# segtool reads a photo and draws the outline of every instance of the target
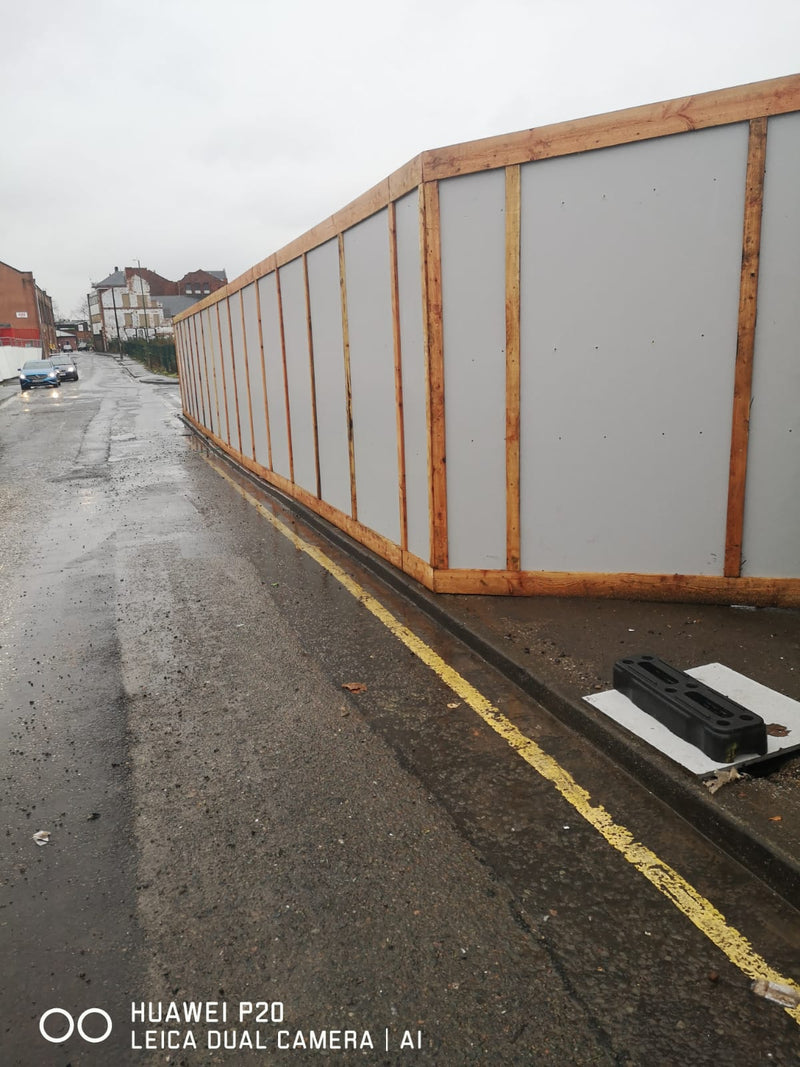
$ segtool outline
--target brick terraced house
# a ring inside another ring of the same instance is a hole
[[[185,274],[179,281],[172,281],[149,269],[138,266],[115,269],[110,275],[92,285],[93,291],[88,295],[94,344],[97,349],[105,349],[109,340],[120,339],[172,337],[172,318],[228,282],[225,270],[208,271],[199,269]]]
[[[0,261],[0,347],[23,347],[42,350],[44,356],[56,347],[56,332],[52,301],[46,292],[37,285],[32,272],[19,270]]]

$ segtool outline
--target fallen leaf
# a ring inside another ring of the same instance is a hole
[[[447,704],[448,709],[455,709],[459,707],[460,706],[460,702],[451,702]]]
[[[776,723],[766,725],[766,733],[771,736],[776,737],[786,737],[790,732],[786,726]]]
[[[348,683],[343,683],[342,688],[347,690],[352,693],[362,693],[367,691],[367,687],[364,683],[358,682],[352,682]]]
[[[708,788],[711,793],[715,793],[723,786],[733,781],[740,779],[744,776],[739,773],[735,766],[730,768],[718,771],[711,777],[705,780],[703,784]]]
[[[769,818],[769,821],[779,822],[782,821],[782,816],[778,815]]]

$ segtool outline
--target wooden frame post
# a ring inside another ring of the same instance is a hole
[[[506,519],[507,569],[513,571],[520,570],[520,199],[520,165],[513,165],[505,168],[505,275],[506,363]]]
[[[426,385],[426,411],[428,427],[429,507],[430,514],[431,564],[434,569],[448,568],[448,552],[444,360],[442,304],[441,231],[438,182],[422,182],[421,197],[423,323]]]
[[[346,397],[345,395],[348,440],[351,496],[351,517],[357,521],[357,498],[352,403],[350,352],[345,258],[344,239],[343,234],[339,233],[338,240],[341,305],[344,361]]]
[[[229,406],[227,392],[227,377],[225,373],[224,360],[224,351],[222,339],[220,308],[221,300],[216,305],[217,329],[220,348],[220,362],[222,377],[223,393],[223,397],[226,419],[226,436],[227,442],[232,448]]]
[[[232,309],[230,296],[226,296],[225,301],[227,310],[230,351],[236,415],[236,424],[239,444],[238,449],[239,453],[242,454],[242,441],[238,383],[235,364],[235,358],[232,327]]]
[[[257,307],[258,329],[262,376],[266,432],[267,438],[268,464],[269,469],[273,471],[272,447],[268,399],[268,393],[262,319],[262,315],[260,295],[260,279],[256,278],[255,283],[256,301]]]
[[[738,319],[737,345],[732,418],[724,576],[739,577],[741,572],[748,441],[754,355],[760,244],[766,154],[767,118],[758,118],[750,121],[743,233],[743,244]]]
[[[391,201],[388,206],[389,249],[390,253],[390,277],[393,337],[398,467],[398,485],[401,549],[407,552],[408,542],[407,504],[402,369],[402,346],[401,339],[399,283],[397,243],[396,208],[395,201]]]

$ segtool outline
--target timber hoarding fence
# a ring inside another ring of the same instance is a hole
[[[184,413],[196,428],[241,464],[435,591],[632,597],[789,605],[800,602],[800,77],[794,76],[424,152],[347,207],[179,316],[176,331]]]

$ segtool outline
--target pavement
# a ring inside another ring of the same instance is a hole
[[[167,375],[155,373],[141,363],[127,356],[113,353],[105,353],[111,358],[131,377],[150,384],[178,385],[177,375]]]
[[[742,776],[712,793],[700,778],[587,703],[585,696],[613,689],[612,676],[614,661],[632,655],[653,654],[682,671],[718,662],[791,699],[800,701],[800,609],[650,602],[629,600],[432,594],[302,506],[276,493],[286,506],[402,594],[576,732],[582,735],[721,849],[800,910],[800,752],[767,760],[742,772]]]
[[[714,793],[679,764],[613,722],[582,698],[612,688],[613,662],[628,655],[652,653],[682,671],[717,661],[794,700],[800,700],[800,610],[602,599],[455,595],[432,594],[306,509],[278,494],[287,506],[423,610],[576,732],[580,733],[719,847],[776,891],[794,907],[800,909],[800,753],[763,762]],[[127,357],[113,356],[125,372],[142,382],[157,385],[176,384],[176,378],[157,374]],[[18,391],[16,379],[0,384],[0,402]]]

